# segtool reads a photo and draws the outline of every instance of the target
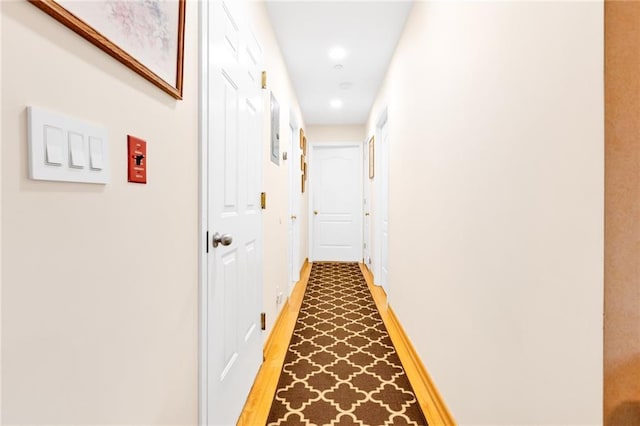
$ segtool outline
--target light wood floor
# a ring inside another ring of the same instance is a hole
[[[301,279],[295,286],[291,296],[283,308],[265,345],[264,352],[264,362],[260,369],[237,424],[243,426],[265,425],[284,361],[290,339],[294,329],[296,319],[300,308],[311,270],[311,264],[306,262],[301,272]],[[380,314],[416,394],[419,403],[430,425],[455,425],[455,421],[438,392],[409,339],[405,333],[388,303],[383,289],[373,284],[373,276],[364,264],[359,264]]]

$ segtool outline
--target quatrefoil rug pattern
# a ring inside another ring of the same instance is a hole
[[[314,263],[268,418],[268,425],[425,425],[427,421],[419,405],[359,267],[357,263],[324,263]]]

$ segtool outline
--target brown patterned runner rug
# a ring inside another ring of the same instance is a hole
[[[267,423],[273,425],[426,425],[427,421],[419,405],[359,267],[357,263],[314,263],[273,401]]]

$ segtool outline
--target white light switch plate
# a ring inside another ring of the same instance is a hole
[[[29,177],[36,180],[62,181],[105,184],[109,182],[110,175],[109,164],[107,130],[102,126],[72,118],[37,107],[29,106],[27,110],[28,119]]]

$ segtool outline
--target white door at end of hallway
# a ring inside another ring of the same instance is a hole
[[[204,99],[203,134],[207,148],[207,162],[206,225],[209,232],[207,262],[207,285],[203,292],[205,311],[202,322],[204,330],[202,379],[206,384],[203,399],[203,422],[207,424],[235,424],[241,412],[262,360],[262,334],[260,324],[260,313],[262,305],[262,223],[260,203],[262,154],[262,125],[263,93],[261,89],[261,65],[262,51],[256,40],[246,27],[242,7],[245,2],[217,0],[205,3],[205,53],[207,68],[203,72]]]
[[[313,144],[310,161],[311,233],[311,256],[313,261],[342,261],[359,262],[362,258],[362,164],[361,144],[338,145],[330,144]]]

